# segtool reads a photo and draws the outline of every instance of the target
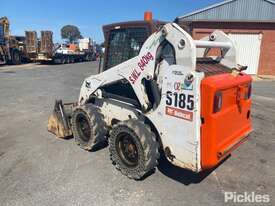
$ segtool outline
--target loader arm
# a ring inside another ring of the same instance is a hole
[[[146,40],[141,49],[139,55],[107,70],[102,73],[86,78],[82,85],[79,98],[79,104],[84,105],[89,99],[91,95],[102,96],[99,87],[118,81],[125,79],[130,83],[135,93],[143,111],[147,111],[150,105],[144,86],[144,80],[153,80],[157,64],[158,64],[157,53],[158,49],[165,40],[170,43],[174,49],[176,64],[188,68],[192,71],[196,71],[196,62],[197,54],[206,53],[208,48],[222,48],[223,52],[223,56],[219,57],[224,61],[223,63],[230,68],[237,67],[236,60],[236,51],[234,43],[221,31],[216,31],[211,35],[214,37],[207,40],[203,39],[195,42],[190,35],[175,23],[168,23],[154,33]]]
[[[141,49],[139,55],[108,70],[104,72],[97,75],[93,75],[85,79],[82,85],[80,94],[79,99],[79,104],[82,105],[86,103],[89,99],[90,95],[100,95],[99,87],[117,81],[125,79],[131,84],[134,91],[140,103],[142,109],[145,111],[149,108],[149,103],[147,95],[144,88],[144,84],[142,83],[144,79],[151,80],[153,79],[156,65],[156,60],[157,50],[164,40],[168,41],[172,45],[175,50],[177,64],[183,66],[191,68],[195,71],[196,57],[196,47],[190,35],[188,34],[176,24],[172,23],[167,24],[157,32],[154,33],[146,40]]]

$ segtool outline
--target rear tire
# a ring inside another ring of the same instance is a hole
[[[102,141],[105,141],[106,129],[105,123],[103,119],[102,115],[98,109],[94,107],[90,104],[86,104],[88,105],[78,107],[74,110],[72,116],[71,121],[72,127],[72,131],[76,144],[77,144],[82,148],[89,151],[92,150],[93,146],[98,143]]]
[[[70,58],[68,56],[66,59],[66,64],[70,64]]]
[[[109,143],[109,147],[110,155],[112,162],[121,173],[128,177],[128,178],[138,180],[143,178],[157,166],[159,157],[159,150],[158,152],[159,145],[156,139],[155,135],[151,130],[145,123],[138,120],[129,120],[127,121],[121,122],[114,126],[110,133]]]
[[[61,57],[61,64],[65,64],[66,62],[66,61],[65,57]]]
[[[55,58],[53,61],[54,64],[61,64],[62,62],[62,60],[58,58]]]
[[[21,56],[19,51],[18,50],[14,50],[12,53],[12,57],[11,62],[13,65],[17,65],[21,64]]]

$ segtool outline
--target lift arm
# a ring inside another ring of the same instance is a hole
[[[196,69],[197,48],[222,48],[226,52],[234,50],[231,54],[233,57],[233,63],[231,62],[230,66],[236,65],[235,56],[235,49],[233,42],[228,40],[230,38],[221,31],[212,34],[214,38],[207,41],[194,41],[191,36],[175,23],[169,23],[165,25],[158,31],[154,33],[146,40],[141,49],[139,55],[133,58],[97,75],[94,75],[86,78],[82,85],[79,100],[79,104],[82,105],[88,101],[91,95],[101,96],[101,92],[99,88],[101,86],[124,79],[130,82],[135,93],[139,101],[143,111],[147,110],[149,106],[149,101],[144,87],[143,80],[145,79],[149,80],[153,79],[156,65],[157,55],[157,50],[165,39],[173,46],[175,53],[176,64],[190,69],[195,71]],[[226,58],[225,54],[222,58]]]

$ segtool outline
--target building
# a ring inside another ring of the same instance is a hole
[[[247,73],[251,74],[266,75],[275,75],[275,1],[271,0],[227,0],[182,16],[178,17],[175,21],[191,33],[196,40],[209,34],[216,29],[222,30],[229,35],[235,40],[238,50],[240,64],[249,66],[248,67]]]

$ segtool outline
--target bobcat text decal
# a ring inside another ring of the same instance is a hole
[[[193,113],[191,112],[180,109],[175,108],[167,106],[166,105],[166,109],[165,113],[168,115],[173,116],[178,118],[183,119],[190,121],[193,121]]]
[[[138,67],[134,69],[129,77],[130,82],[133,84],[135,84],[136,81],[144,70],[147,65],[150,61],[154,60],[154,57],[153,56],[149,51],[146,55],[142,56],[143,57],[139,60],[138,65]]]

